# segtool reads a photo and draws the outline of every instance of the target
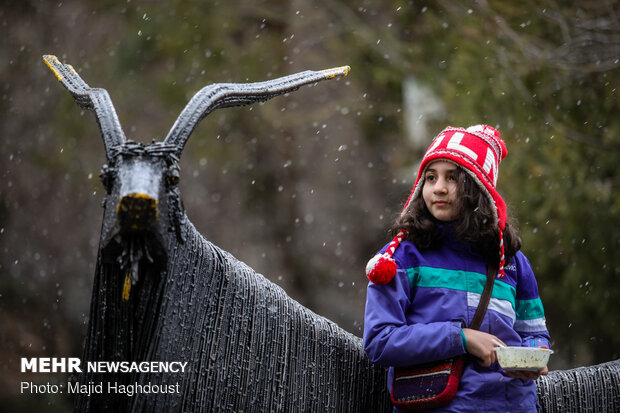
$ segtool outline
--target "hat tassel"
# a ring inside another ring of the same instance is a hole
[[[505,269],[504,271],[505,263],[505,252],[504,245],[503,232],[501,228],[500,229],[499,233],[500,247],[500,257],[499,274],[499,278],[501,279],[505,278]]]

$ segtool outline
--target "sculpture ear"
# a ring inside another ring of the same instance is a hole
[[[335,68],[318,71],[307,71],[263,82],[239,84],[235,83],[214,84],[205,87],[195,94],[180,114],[165,139],[165,143],[177,145],[177,156],[180,154],[191,133],[202,119],[215,109],[236,106],[246,105],[267,100],[276,96],[296,90],[301,86],[336,77],[347,75],[350,69],[347,65]]]
[[[83,108],[94,111],[104,142],[106,154],[109,161],[114,157],[112,151],[115,146],[122,145],[125,141],[125,136],[123,132],[115,110],[109,95],[105,89],[97,88],[91,88],[77,73],[71,65],[61,63],[55,55],[44,55],[43,58],[45,62],[59,80],[68,90],[72,95],[78,105]]]

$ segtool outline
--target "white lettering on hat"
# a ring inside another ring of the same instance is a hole
[[[467,155],[473,159],[473,160],[477,160],[477,155],[474,151],[467,147],[463,145],[461,145],[461,141],[465,134],[461,132],[456,132],[458,133],[454,133],[447,145],[447,148],[456,150],[461,152]]]
[[[445,135],[442,134],[438,136],[437,137],[432,144],[428,149],[426,153],[427,154],[431,152],[437,148],[441,143]]]
[[[483,167],[483,169],[488,175],[490,171],[493,179],[494,187],[497,183],[497,172],[498,168],[493,151],[489,148],[487,148],[487,152]]]

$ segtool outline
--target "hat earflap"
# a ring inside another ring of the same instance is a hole
[[[369,280],[375,284],[383,285],[388,283],[393,279],[396,274],[397,268],[396,262],[392,257],[396,249],[402,241],[407,236],[407,231],[403,229],[396,236],[388,246],[384,253],[375,255],[367,264],[366,269],[366,274]]]

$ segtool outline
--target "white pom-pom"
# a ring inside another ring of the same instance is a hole
[[[366,270],[366,274],[369,280],[375,284],[383,285],[389,283],[394,277],[397,270],[397,266],[394,260],[386,253],[376,255],[367,263]]]

